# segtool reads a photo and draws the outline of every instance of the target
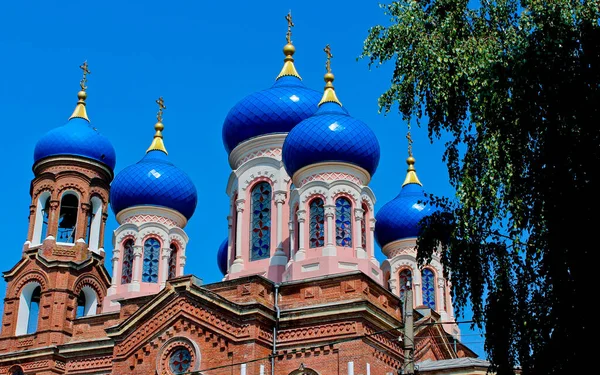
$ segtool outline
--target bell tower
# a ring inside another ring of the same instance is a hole
[[[34,175],[30,189],[31,200],[28,232],[21,260],[11,269],[3,273],[7,286],[0,339],[0,353],[16,348],[25,349],[65,343],[72,334],[73,320],[102,312],[102,302],[110,283],[110,277],[105,269],[103,243],[110,189],[115,163],[115,152],[110,142],[91,125],[86,109],[88,65],[86,61],[81,67],[83,74],[75,110],[65,125],[51,130],[40,139],[35,147],[33,168]]]

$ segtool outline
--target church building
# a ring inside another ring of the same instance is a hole
[[[271,86],[241,99],[225,116],[222,132],[231,172],[228,181],[223,181],[229,199],[228,234],[213,256],[224,277],[220,282],[205,285],[186,262],[186,252],[202,239],[188,238],[186,227],[196,208],[199,193],[189,176],[169,160],[163,126],[164,101],[160,98],[153,139],[148,133],[149,149],[138,150],[140,161],[114,174],[117,152],[87,117],[87,66],[84,62],[77,104],[67,123],[42,135],[35,147],[28,230],[20,261],[2,274],[7,283],[0,338],[0,374],[178,375],[189,374],[222,375],[355,375],[485,373],[488,364],[462,343],[453,310],[449,279],[445,279],[439,257],[422,267],[417,266],[415,249],[419,221],[433,210],[415,170],[415,160],[410,150],[406,178],[396,198],[376,209],[376,195],[369,185],[380,160],[380,147],[374,132],[342,104],[343,93],[335,92],[329,45],[325,49],[327,58],[324,90],[306,88],[296,68],[291,33],[292,23],[290,14],[282,69]],[[105,228],[110,208],[115,215],[119,227]],[[380,264],[376,256],[377,243],[386,259]],[[104,243],[106,229],[113,232],[111,244]],[[112,247],[112,258],[106,259],[106,247]]]

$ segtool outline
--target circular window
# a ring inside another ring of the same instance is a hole
[[[187,348],[183,347],[176,347],[172,352],[169,358],[169,367],[170,371],[174,374],[181,374],[186,373],[189,369],[192,362],[192,356],[190,352]]]

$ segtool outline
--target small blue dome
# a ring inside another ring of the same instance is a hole
[[[34,163],[51,156],[78,156],[88,158],[104,164],[113,170],[116,163],[116,156],[114,148],[108,139],[102,135],[86,120],[82,118],[76,117],[71,119],[64,125],[54,129],[45,134],[36,144],[34,152]]]
[[[188,219],[193,216],[197,203],[197,191],[191,180],[186,173],[173,165],[163,151],[153,150],[148,152],[139,162],[126,168],[117,174],[111,186],[110,196],[112,209],[115,214],[129,207],[148,205],[160,206],[172,209],[180,213]]]
[[[402,188],[398,196],[391,201],[387,203],[377,212],[376,216],[375,237],[381,248],[390,243],[401,239],[418,237],[419,233],[419,228],[418,224],[420,220],[432,213],[436,209],[429,204],[425,204],[428,200],[426,195],[421,185],[416,183],[409,183]]]
[[[375,172],[379,163],[380,153],[380,148],[376,137],[372,130],[363,122],[350,116],[338,103],[328,102],[322,104],[314,115],[298,124],[287,136],[283,146],[283,161],[288,174],[292,176],[303,167],[314,164],[328,161],[349,163],[365,169],[372,177]]]
[[[227,252],[228,244],[228,240],[226,237],[225,239],[221,244],[219,247],[217,254],[217,262],[219,269],[223,275],[226,275],[227,271],[227,259],[228,255]]]
[[[283,76],[278,79],[271,88],[251,94],[236,104],[229,112],[224,122],[222,130],[223,142],[228,153],[241,143],[255,137],[268,134],[287,133],[298,123],[312,115],[317,111],[317,106],[321,97],[321,93],[311,89],[306,88],[300,79],[294,76]]]

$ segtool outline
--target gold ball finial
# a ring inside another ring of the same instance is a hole
[[[324,76],[324,81],[328,83],[332,83],[334,81],[334,77],[333,73],[329,72],[327,72]]]
[[[283,52],[285,56],[293,56],[293,55],[295,52],[295,46],[289,43],[285,45],[283,49]]]
[[[157,122],[154,127],[156,131],[161,132],[164,130],[164,126],[162,122]]]
[[[82,91],[79,91],[77,95],[78,99],[83,101],[86,100],[87,96],[87,93],[85,91],[81,90]]]
[[[415,159],[413,156],[409,156],[406,160],[407,164],[410,166],[414,166],[416,160]]]

